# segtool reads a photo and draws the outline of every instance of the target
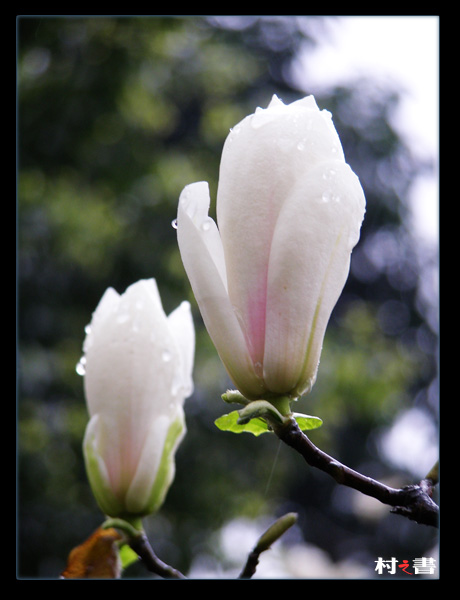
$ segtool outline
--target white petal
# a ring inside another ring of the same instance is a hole
[[[94,495],[102,510],[109,516],[118,516],[123,507],[122,498],[116,496],[116,484],[110,474],[104,459],[104,452],[101,446],[101,421],[99,415],[93,415],[87,425],[84,436],[83,445],[84,457],[88,476]]]
[[[193,386],[192,371],[194,362],[195,342],[195,331],[191,311],[190,302],[184,301],[168,316],[168,320],[171,334],[176,343],[179,362],[175,378],[173,395],[176,395],[181,389],[183,396],[187,397],[193,392]]]
[[[208,185],[203,182],[186,186],[180,198],[178,210],[177,225],[178,242],[182,260],[208,332],[230,376],[243,394],[254,395],[260,394],[260,384],[255,374],[242,331],[227,292],[225,264],[220,236],[214,221],[207,216],[210,202]]]
[[[359,237],[359,232],[364,212],[364,196],[358,180],[349,167],[341,161],[322,163],[302,179],[283,207],[273,239],[271,251],[268,282],[267,323],[264,369],[267,385],[274,391],[284,389],[305,390],[315,377],[325,330],[331,314],[348,276],[351,250]]]
[[[268,108],[272,108],[278,106],[285,106],[282,100],[275,94],[274,94],[268,106]]]
[[[93,313],[91,323],[87,329],[87,333],[83,345],[84,353],[89,349],[91,345],[97,330],[103,326],[107,319],[110,319],[111,317],[117,309],[120,300],[120,296],[114,289],[109,287],[104,293],[95,310]]]
[[[149,423],[150,427],[146,433],[143,446],[137,466],[132,478],[129,488],[126,493],[125,504],[129,512],[134,513],[140,513],[145,506],[155,479],[163,450],[165,440],[170,422],[167,416],[163,416],[159,415],[155,420]]]
[[[230,299],[239,316],[253,362],[262,364],[264,357],[264,332],[267,277],[272,241],[280,212],[298,181],[319,164],[343,156],[339,138],[328,116],[318,110],[313,97],[286,106],[280,101],[273,100],[268,109],[261,109],[253,115],[245,119],[234,129],[225,142],[220,169],[217,204],[217,216],[224,250]],[[254,128],[255,119],[258,125]]]
[[[159,508],[173,479],[175,467],[174,459],[176,450],[186,431],[184,414],[181,407],[173,419],[161,416],[153,422],[146,437],[138,467],[126,496],[125,503],[127,510],[132,513],[149,513]]]
[[[227,288],[227,279],[225,261],[220,235],[214,220],[208,216],[210,204],[210,200],[209,187],[207,182],[199,182],[185,187],[181,194],[179,201],[179,209],[178,218],[181,214],[185,214],[192,222],[194,226],[201,234],[202,243],[213,261],[218,274],[223,285]],[[179,238],[182,232],[178,233]]]

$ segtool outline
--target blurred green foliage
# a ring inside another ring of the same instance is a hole
[[[221,149],[229,128],[260,105],[265,107],[275,92],[287,103],[304,95],[290,76],[289,66],[299,49],[308,50],[324,31],[325,19],[285,17],[173,18],[163,17],[25,17],[18,20],[18,177],[19,368],[18,425],[19,468],[18,539],[18,576],[57,578],[69,552],[101,523],[102,517],[91,494],[83,466],[81,444],[87,419],[81,378],[76,374],[86,324],[107,286],[121,292],[138,279],[156,277],[167,313],[187,297],[192,303],[197,331],[195,393],[186,403],[188,433],[178,453],[176,478],[161,513],[145,524],[153,545],[160,558],[187,572],[198,552],[214,553],[213,534],[231,519],[243,516],[255,518],[297,509],[303,538],[327,550],[335,560],[357,555],[372,565],[376,555],[394,554],[401,548],[418,555],[430,548],[435,535],[404,522],[405,538],[391,536],[396,516],[370,523],[337,507],[335,485],[321,473],[314,473],[270,435],[257,437],[219,432],[212,422],[228,409],[219,397],[230,384],[204,328],[181,263],[172,222],[175,217],[178,197],[185,184],[206,179],[215,198]],[[398,90],[377,88],[372,82],[358,81],[353,86],[334,89],[317,101],[332,112],[349,162],[361,178],[368,204],[361,242],[354,255],[351,276],[328,329],[317,383],[310,397],[300,400],[297,410],[322,417],[325,425],[310,437],[326,451],[337,453],[337,458],[381,476],[393,473],[372,442],[372,433],[392,423],[398,411],[416,402],[435,418],[435,406],[426,391],[436,375],[434,355],[435,339],[417,302],[418,271],[406,225],[408,186],[425,166],[417,163],[392,127],[389,116],[398,99]],[[400,250],[389,262],[385,250],[390,242]],[[135,566],[130,568],[131,577],[147,576]]]

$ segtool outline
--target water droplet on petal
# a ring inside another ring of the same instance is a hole
[[[171,226],[175,229],[177,229],[178,228],[177,219],[175,219],[171,222]]]
[[[328,169],[327,171],[323,173],[323,179],[328,180],[332,179],[335,175],[336,173],[334,169]]]
[[[87,324],[84,329],[85,332],[88,336],[91,332],[91,324]]]
[[[209,218],[202,222],[201,227],[203,231],[208,231],[211,227],[211,218],[210,220]]]
[[[86,359],[83,355],[76,366],[76,370],[77,374],[81,376],[85,375],[86,369]]]
[[[339,203],[341,199],[340,195],[334,193],[330,191],[324,191],[321,197],[321,201],[324,203],[332,202]]]
[[[163,351],[161,357],[162,355],[162,359],[164,362],[168,362],[171,360],[172,356],[171,352],[167,349]]]

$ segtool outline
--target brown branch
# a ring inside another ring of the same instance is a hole
[[[143,532],[129,539],[129,544],[143,562],[145,567],[151,572],[156,574],[166,579],[188,579],[181,572],[165,563],[158,558],[154,552],[145,534]]]
[[[338,483],[350,487],[393,507],[391,512],[404,516],[418,523],[438,527],[439,508],[431,497],[433,487],[436,482],[428,478],[423,480],[417,485],[411,485],[398,489],[389,487],[342,464],[315,446],[301,430],[295,420],[292,418],[283,424],[274,428],[276,435],[285,443],[300,453],[308,464],[329,474]]]

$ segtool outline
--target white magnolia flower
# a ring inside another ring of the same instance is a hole
[[[217,196],[217,225],[208,215],[210,201],[208,183],[200,182],[189,185],[183,190],[179,202],[177,221],[178,241],[182,259],[207,329],[230,376],[238,390],[248,399],[285,395],[295,398],[307,392],[314,383],[327,324],[348,276],[351,252],[358,240],[365,209],[365,199],[359,180],[345,161],[341,144],[328,111],[319,111],[313,95],[287,105],[274,96],[267,109],[259,109],[232,129],[226,141],[222,153]]]
[[[158,510],[174,477],[174,454],[185,433],[184,401],[193,391],[192,373],[195,337],[189,302],[184,302],[167,317],[164,312],[155,279],[137,281],[120,296],[113,288],[107,289],[93,315],[84,344],[84,387],[90,418],[84,438],[84,453],[88,476],[94,494],[103,512],[109,516],[141,516]]]

